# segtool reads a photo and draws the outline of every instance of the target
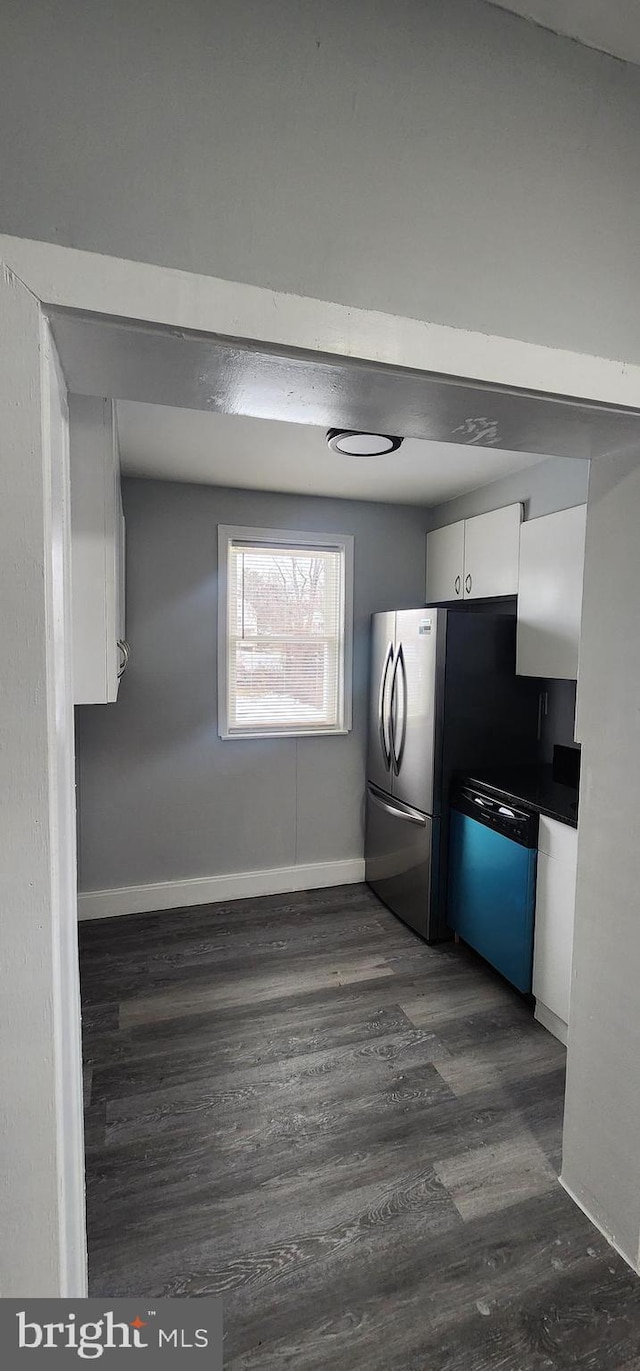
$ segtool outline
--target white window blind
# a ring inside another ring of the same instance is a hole
[[[304,535],[309,541],[300,541],[301,535],[276,535],[254,530],[237,530],[226,537],[225,713],[222,736],[343,732],[348,725],[346,708],[347,546],[352,540]]]

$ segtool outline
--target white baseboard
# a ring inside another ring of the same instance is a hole
[[[565,1047],[567,1046],[568,1026],[563,1020],[539,1000],[537,1000],[534,1013],[534,1017],[543,1027],[560,1041]]]
[[[200,904],[229,902],[250,897],[321,888],[364,881],[364,858],[354,858],[336,861],[167,882],[82,892],[78,896],[78,916],[80,920],[99,919],[137,913],[186,908]]]
[[[602,1225],[595,1217],[588,1207],[560,1175],[559,1180],[560,1184],[572,1200],[585,1215],[592,1225],[597,1229],[607,1242],[633,1271],[636,1275],[640,1274],[640,1265],[634,1263],[627,1253],[622,1249],[615,1239]]]

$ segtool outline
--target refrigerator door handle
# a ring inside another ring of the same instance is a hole
[[[395,726],[396,692],[397,674],[399,666],[401,645],[395,660],[391,685],[389,715],[389,728],[393,769],[394,773],[398,775],[398,764],[395,746]]]
[[[386,691],[389,669],[393,660],[394,651],[392,642],[389,642],[381,675],[378,704],[378,724],[381,747],[387,771],[391,768],[392,758],[392,745],[391,718],[390,713],[388,721],[385,717],[385,703]],[[387,727],[389,734],[389,740],[387,743]]]
[[[427,821],[425,816],[407,806],[402,808],[398,808],[381,795],[372,787],[367,786],[368,793],[371,800],[383,810],[394,817],[425,828]]]
[[[402,643],[400,644],[396,658],[392,680],[390,718],[390,732],[395,774],[399,776],[405,744],[407,727],[407,676]],[[399,670],[401,671],[402,683],[402,706],[400,736],[400,746],[396,747],[396,690]]]

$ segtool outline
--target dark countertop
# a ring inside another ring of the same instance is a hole
[[[576,828],[578,821],[578,791],[576,787],[558,782],[554,778],[552,765],[529,765],[514,767],[503,767],[495,769],[482,769],[465,775],[465,782],[479,785],[491,793],[495,793],[515,804],[520,803],[539,813]]]

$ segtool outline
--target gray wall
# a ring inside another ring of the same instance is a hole
[[[554,458],[529,467],[429,510],[430,527],[437,528],[517,502],[524,503],[524,519],[532,519],[567,508],[586,503],[589,477],[589,460]]]
[[[127,632],[133,653],[117,704],[77,709],[79,804],[79,878],[82,891],[361,857],[363,849],[362,816],[366,737],[369,617],[376,610],[424,603],[426,513],[420,509],[249,492],[164,482],[129,480],[123,485],[127,528]],[[347,737],[221,741],[217,734],[216,689],[217,642],[217,523],[352,533],[355,537],[354,727]]]
[[[3,0],[0,51],[0,230],[348,303],[640,362],[640,321],[633,289],[640,244],[640,71],[475,0],[141,0]]]
[[[640,981],[640,846],[637,833],[640,808],[640,636],[638,626],[640,459],[636,456],[597,460],[592,466],[588,511],[577,731],[583,746],[578,876],[562,1178],[634,1264],[638,1262],[640,1223],[640,1020],[638,1005]]]

